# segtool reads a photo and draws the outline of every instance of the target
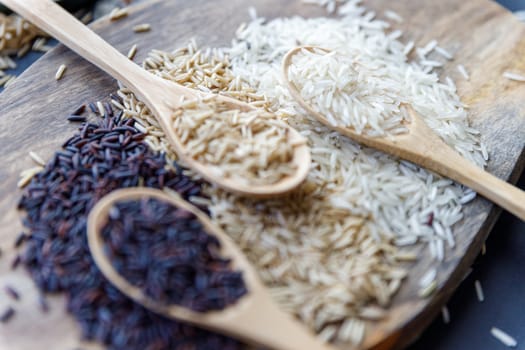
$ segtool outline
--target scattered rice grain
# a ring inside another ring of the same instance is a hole
[[[93,13],[90,11],[83,15],[80,19],[81,22],[85,24],[88,24],[93,21]]]
[[[502,343],[506,346],[512,348],[517,347],[518,343],[515,338],[514,338],[507,333],[500,329],[496,327],[492,327],[491,330],[491,334]]]
[[[137,52],[137,44],[134,44],[130,49],[128,52],[127,57],[131,60],[133,60]]]
[[[133,31],[136,33],[138,33],[147,32],[151,30],[151,28],[150,24],[146,23],[142,24],[136,25],[133,27]]]
[[[15,315],[15,311],[12,307],[8,307],[0,316],[0,323],[8,323],[13,317]]]
[[[437,274],[437,269],[435,268],[431,268],[433,269],[428,270],[421,278],[419,281],[419,286],[420,288],[424,288],[428,286],[434,281],[436,280]]]
[[[99,115],[100,117],[101,115],[101,117],[105,115],[105,109],[103,103],[101,101],[97,101],[96,103],[97,111]]]
[[[38,165],[44,167],[46,163],[45,162],[38,154],[30,150],[29,155],[34,162]]]
[[[434,280],[432,282],[425,287],[420,289],[418,293],[418,296],[421,298],[426,298],[433,294],[437,287],[437,282],[438,281]]]
[[[10,76],[10,78],[2,85],[6,88],[16,81],[16,76]]]
[[[12,299],[16,301],[19,301],[20,299],[20,295],[18,291],[11,286],[7,285],[9,286],[5,286],[5,291],[8,296]]]
[[[511,80],[522,82],[525,82],[525,75],[508,71],[507,71],[503,73],[503,77],[508,79]]]
[[[60,80],[63,76],[67,68],[67,66],[63,64],[61,64],[57,71],[55,75],[55,80]]]
[[[119,20],[128,16],[128,10],[124,8],[119,8],[117,7],[110,12],[109,17],[111,21],[115,21]]]
[[[453,60],[453,56],[450,52],[439,46],[436,46],[434,50],[443,57],[448,60]]]
[[[404,21],[403,17],[394,11],[390,10],[385,10],[384,13],[385,17],[389,19],[399,23],[403,23]]]
[[[466,69],[463,65],[459,64],[457,67],[458,72],[462,75],[464,79],[469,80],[470,80],[470,77]]]
[[[17,184],[18,189],[19,188],[23,188],[29,184],[34,176],[45,168],[41,167],[43,166],[38,166],[22,171],[20,175],[20,179]]]
[[[484,293],[481,284],[479,280],[475,280],[475,288],[477,297],[479,302],[483,302],[484,300]]]
[[[442,318],[444,324],[449,324],[450,322],[450,315],[449,310],[447,306],[443,306],[441,310]]]

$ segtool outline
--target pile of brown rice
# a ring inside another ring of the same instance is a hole
[[[38,36],[44,35],[45,34],[23,18],[15,14],[7,15],[0,13],[0,52],[5,55],[10,54],[16,54],[21,57],[24,54],[31,48],[33,40]]]
[[[14,76],[3,71],[17,68],[16,64],[10,55],[16,55],[18,58],[23,56],[33,47],[33,41],[37,36],[42,35],[42,32],[21,17],[15,14],[7,15],[0,13],[0,87],[7,85],[14,80]],[[41,47],[37,47],[34,49],[38,49]]]
[[[44,52],[48,51],[53,47],[47,44],[48,38],[47,34],[20,16],[14,13],[9,15],[0,13],[0,87],[4,86],[6,87],[14,81],[16,76],[5,71],[16,69],[17,65],[13,57],[19,58],[25,56],[29,51]],[[84,15],[84,10],[76,14],[82,22],[86,23],[92,20],[91,11]]]
[[[210,97],[200,100],[186,101],[175,110],[172,116],[174,129],[184,147],[186,155],[199,162],[208,165],[214,176],[233,179],[237,182],[245,185],[255,186],[275,184],[284,178],[293,175],[296,169],[293,163],[294,147],[289,140],[289,129],[285,123],[277,119],[274,114],[260,109],[244,111],[233,109],[231,104],[215,97]]]
[[[389,23],[375,19],[375,14],[360,6],[357,0],[339,1],[337,17],[305,19],[298,17],[267,20],[253,17],[250,23],[241,26],[231,47],[198,52],[194,44],[171,53],[153,51],[143,65],[153,73],[170,80],[205,91],[220,92],[263,107],[298,130],[307,140],[312,153],[312,166],[306,182],[296,191],[284,198],[269,200],[241,198],[210,186],[205,190],[210,199],[194,198],[195,202],[207,205],[213,218],[241,247],[283,308],[296,315],[326,340],[360,343],[365,335],[366,320],[379,319],[406,276],[403,262],[417,259],[409,247],[417,243],[427,244],[429,255],[439,261],[445,258],[447,247],[455,247],[452,226],[462,218],[462,205],[475,198],[474,192],[409,163],[358,145],[323,126],[303,112],[289,94],[282,80],[280,68],[283,55],[297,44],[320,46],[343,53],[358,52],[370,58],[365,64],[378,67],[392,85],[445,141],[468,159],[483,167],[488,153],[479,140],[479,133],[468,125],[466,109],[458,97],[453,81],[434,72],[438,65],[425,59],[438,43],[429,48],[415,48],[414,43],[401,44],[399,31],[388,34]],[[176,158],[157,123],[143,103],[137,100],[128,89],[118,91],[124,102],[114,102],[126,115],[140,121],[139,127],[148,133],[147,142],[154,149]],[[434,290],[441,276],[428,273],[424,286],[425,297]],[[407,54],[414,49],[419,51],[415,61],[408,60]],[[381,107],[383,96],[370,103]]]

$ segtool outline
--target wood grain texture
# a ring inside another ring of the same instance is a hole
[[[8,283],[16,285],[23,297],[14,306],[18,312],[8,325],[0,327],[0,349],[34,349],[36,345],[43,349],[69,350],[79,345],[79,331],[74,322],[65,312],[64,297],[52,297],[51,313],[43,315],[37,309],[37,291],[23,270],[10,271],[9,264],[14,256],[13,241],[22,228],[16,205],[21,193],[16,187],[19,172],[33,165],[27,153],[32,149],[47,159],[57,147],[73,133],[78,126],[66,122],[66,116],[82,103],[103,98],[116,89],[116,83],[110,78],[60,45],[31,67],[0,95],[0,144],[2,148],[0,176],[0,247],[5,252],[0,259],[0,287]],[[525,85],[503,79],[501,75],[505,70],[525,71],[525,27],[506,11],[488,0],[397,1],[369,0],[365,4],[380,15],[387,8],[393,9],[406,19],[400,28],[407,29],[404,40],[414,39],[421,46],[435,38],[448,50],[454,52],[456,60],[446,66],[443,73],[457,79],[459,92],[463,100],[471,106],[470,116],[473,126],[480,130],[491,155],[488,171],[499,177],[514,182],[523,169],[525,133]],[[300,1],[258,0],[175,1],[166,0],[145,3],[135,7],[128,18],[112,23],[104,19],[92,26],[108,41],[124,53],[136,42],[139,46],[136,62],[142,60],[149,49],[156,48],[168,50],[185,43],[193,36],[203,45],[225,45],[229,43],[237,26],[248,19],[247,8],[255,5],[260,15],[271,17],[299,14],[310,16],[322,13],[314,7],[301,5]],[[421,300],[416,297],[418,279],[433,263],[422,249],[419,263],[411,269],[411,275],[395,299],[388,317],[380,323],[372,326],[367,334],[365,346],[376,349],[398,349],[413,341],[431,321],[458,285],[479,251],[499,213],[497,209],[480,198],[464,208],[465,218],[455,226],[456,248],[447,251],[445,260],[439,267],[437,292],[431,299]],[[152,23],[152,32],[136,34],[131,29],[134,24]],[[455,67],[458,63],[464,64],[472,76],[469,82],[462,80]],[[57,82],[53,76],[61,63],[67,64],[68,69],[63,79]],[[0,298],[0,311],[9,301],[2,294]],[[94,344],[81,344],[84,349],[99,348]]]

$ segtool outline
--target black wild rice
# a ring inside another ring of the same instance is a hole
[[[71,114],[76,115],[81,115],[85,112],[86,106],[85,104],[84,104],[80,106]]]
[[[71,115],[67,117],[67,120],[73,122],[84,122],[86,121],[86,117],[79,115]]]
[[[14,288],[10,286],[6,286],[5,288],[6,294],[10,296],[13,299],[18,301],[19,299],[20,301],[20,294]]]
[[[88,105],[90,110],[92,110],[90,111],[96,114],[98,113],[98,109],[95,103],[91,102]]]
[[[428,216],[426,224],[428,226],[432,226],[433,224],[434,217],[434,213],[432,211]]]
[[[27,239],[27,235],[23,232],[17,236],[17,237],[15,241],[14,246],[16,248],[20,247],[23,242]]]
[[[116,189],[141,185],[156,188],[170,187],[185,197],[200,195],[200,185],[183,175],[168,168],[164,155],[153,153],[143,141],[144,135],[133,127],[135,121],[121,119],[121,113],[111,118],[107,114],[100,123],[83,123],[77,134],[64,143],[62,149],[56,152],[43,171],[34,176],[20,201],[19,208],[26,211],[24,222],[30,236],[23,246],[22,261],[38,287],[44,292],[64,292],[67,297],[67,309],[76,319],[80,325],[84,338],[104,343],[109,349],[146,350],[177,349],[238,349],[240,344],[235,340],[165,318],[153,313],[132,301],[121,293],[103,277],[91,257],[86,238],[86,222],[89,211],[101,197]]]
[[[132,284],[142,289],[145,294],[161,304],[175,304],[184,306],[199,312],[223,309],[233,303],[247,292],[242,276],[242,272],[233,271],[230,266],[230,260],[220,256],[220,243],[216,237],[206,232],[202,224],[193,213],[156,199],[149,198],[141,200],[118,202],[110,209],[108,221],[101,232],[105,242],[105,251],[117,271]]]
[[[20,265],[21,261],[21,257],[22,256],[18,255],[13,260],[11,264],[11,269],[14,270]]]
[[[38,302],[40,309],[43,313],[47,313],[49,310],[49,305],[46,298],[43,294],[40,294],[38,298]]]
[[[0,316],[0,322],[2,323],[6,323],[10,321],[15,314],[15,310],[11,307],[8,307]]]

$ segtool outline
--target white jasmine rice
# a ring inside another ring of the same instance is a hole
[[[449,324],[450,322],[450,313],[448,307],[446,305],[441,309],[442,319],[444,324]]]
[[[507,71],[506,71],[503,73],[503,77],[507,79],[512,80],[523,82],[525,82],[525,75]]]
[[[343,56],[335,51],[328,52],[316,49],[312,50],[303,49],[292,57],[291,64],[288,69],[290,81],[297,87],[301,96],[309,106],[326,117],[332,126],[352,127],[357,133],[364,133],[374,136],[381,136],[387,133],[402,133],[408,130],[403,124],[408,118],[401,108],[400,104],[408,101],[402,96],[404,92],[401,85],[384,74],[385,68],[380,66],[370,66],[365,63],[370,58],[366,55],[362,55],[360,51]]]
[[[428,270],[419,281],[419,286],[422,288],[424,288],[431,284],[436,278],[437,276],[437,269],[433,268],[429,270]]]
[[[443,57],[447,59],[448,60],[453,60],[453,56],[450,52],[439,46],[436,46],[435,49],[435,51]]]
[[[396,22],[401,23],[405,20],[397,13],[391,10],[385,10],[384,13],[385,17]]]

